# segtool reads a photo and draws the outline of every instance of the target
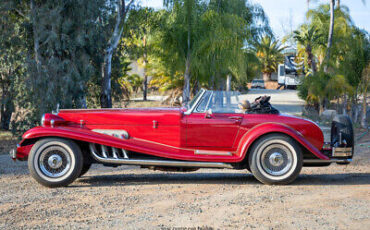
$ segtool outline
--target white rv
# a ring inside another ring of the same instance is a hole
[[[295,56],[291,51],[289,55],[288,51],[285,56],[284,64],[279,64],[278,67],[278,83],[280,87],[289,88],[295,88],[299,85],[301,81],[304,76],[303,61],[302,63],[298,63],[294,62]]]

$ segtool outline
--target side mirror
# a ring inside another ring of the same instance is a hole
[[[213,109],[209,109],[206,111],[205,118],[212,118],[212,113],[213,115],[212,110]]]

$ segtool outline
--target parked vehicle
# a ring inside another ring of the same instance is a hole
[[[252,80],[251,84],[251,88],[260,88],[264,89],[265,87],[265,85],[264,80],[260,79],[256,79]]]
[[[295,63],[295,54],[291,53],[294,51],[295,53],[295,50],[288,50],[284,58],[284,64],[279,64],[278,67],[278,83],[279,85],[284,87],[285,88],[295,88],[302,83],[301,82],[301,81],[304,76],[304,67],[303,62],[299,63]]]
[[[278,84],[286,89],[289,88],[295,88],[299,85],[301,84],[301,80],[303,77],[302,75],[292,74],[286,74],[285,72],[285,68],[284,64],[279,64],[278,67]]]
[[[348,164],[353,156],[353,135],[352,124],[348,117],[340,116],[333,121],[331,143],[324,143],[322,131],[314,122],[300,118],[281,114],[269,104],[269,97],[258,98],[243,111],[238,108],[239,99],[238,92],[213,91],[202,89],[186,107],[168,108],[106,109],[65,109],[53,114],[48,113],[43,116],[40,126],[27,131],[15,150],[10,153],[14,160],[28,160],[29,173],[40,183],[49,187],[66,186],[85,173],[94,162],[108,166],[127,165],[139,165],[146,168],[161,170],[180,171],[192,171],[202,168],[248,169],[261,182],[267,184],[287,184],[295,180],[303,166],[326,166],[333,162]]]

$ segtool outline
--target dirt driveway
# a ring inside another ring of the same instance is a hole
[[[268,186],[260,184],[248,171],[205,169],[190,173],[169,173],[124,166],[112,168],[95,165],[87,174],[66,188],[51,189],[43,187],[34,181],[30,176],[25,162],[14,162],[6,155],[0,155],[0,229],[66,229],[201,229],[370,229],[370,142],[356,146],[356,155],[352,164],[345,166],[333,165],[321,168],[304,168],[296,181],[289,186]]]
[[[65,228],[70,229],[82,228],[117,229],[175,229],[181,227],[191,228],[199,227],[219,229],[366,229],[370,224],[370,154],[368,144],[357,147],[357,154],[352,164],[347,166],[334,165],[321,168],[304,168],[300,176],[291,186],[268,186],[260,184],[248,171],[203,169],[192,173],[168,173],[123,166],[114,169],[96,165],[84,176],[68,187],[64,188],[51,189],[40,186],[29,176],[26,163],[14,163],[5,155],[0,155],[0,229],[22,229],[26,228],[49,229]]]

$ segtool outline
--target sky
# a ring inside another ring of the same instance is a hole
[[[285,34],[290,32],[291,30],[295,30],[298,26],[304,22],[305,18],[305,14],[307,11],[307,0],[250,0],[251,2],[259,4],[262,6],[269,19],[270,25],[274,32],[277,37],[282,38]],[[365,1],[365,5],[362,0],[341,0],[341,4],[345,5],[349,8],[352,19],[357,27],[364,29],[370,33],[370,1]],[[163,0],[140,0],[142,5],[157,8],[157,9],[163,7]],[[327,0],[311,0],[309,7],[312,8],[316,8],[318,5],[330,2]]]

